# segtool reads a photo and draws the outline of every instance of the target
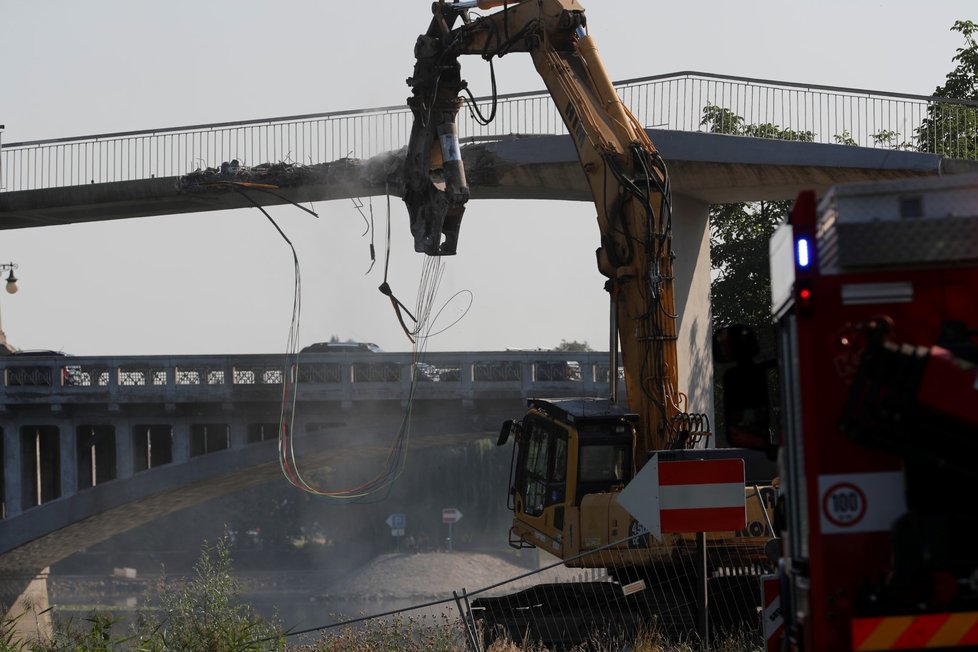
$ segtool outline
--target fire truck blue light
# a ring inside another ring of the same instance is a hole
[[[798,266],[802,268],[807,268],[810,263],[810,259],[809,242],[807,238],[799,238],[796,243],[796,257]]]

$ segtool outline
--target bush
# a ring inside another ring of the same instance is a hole
[[[161,652],[167,650],[206,650],[210,652],[242,652],[285,649],[285,637],[277,623],[264,621],[249,605],[239,603],[240,584],[233,578],[228,536],[224,535],[212,549],[205,542],[201,555],[194,568],[194,577],[181,585],[173,584],[164,578],[161,582],[159,610],[142,612],[133,639],[136,649],[147,652]]]

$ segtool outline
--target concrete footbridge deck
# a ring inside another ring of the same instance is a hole
[[[401,165],[412,116],[404,106],[327,113],[3,144],[0,153],[0,229],[216,210],[402,192]],[[824,190],[836,183],[974,171],[974,163],[956,160],[957,150],[928,135],[924,123],[938,105],[942,113],[974,110],[972,104],[929,97],[686,72],[623,81],[616,85],[623,100],[649,132],[671,170],[673,192],[705,204],[793,198],[800,189]],[[496,122],[482,127],[465,110],[458,115],[464,158],[474,198],[521,198],[591,200],[574,148],[546,92],[499,95]]]

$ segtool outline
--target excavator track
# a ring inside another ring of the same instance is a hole
[[[590,645],[600,649],[633,642],[638,634],[656,634],[670,640],[687,641],[696,634],[695,573],[691,573],[692,559],[676,559],[675,563],[649,568],[618,569],[619,578],[602,581],[541,584],[506,596],[479,598],[471,603],[472,613],[487,642],[504,637],[519,644],[541,644],[552,650],[561,650]],[[711,564],[709,585],[710,603],[710,628],[713,636],[756,629],[760,599],[758,577],[771,569],[762,566],[713,568]]]

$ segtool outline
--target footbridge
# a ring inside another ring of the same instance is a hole
[[[257,204],[316,201],[401,191],[400,166],[413,119],[405,105],[0,144],[0,229],[250,207]],[[623,101],[647,129],[671,169],[673,193],[701,202],[712,203],[793,198],[800,189],[823,190],[834,183],[958,172],[975,148],[974,137],[941,132],[973,118],[975,102],[885,92],[687,72],[620,81],[616,86]],[[548,94],[542,91],[497,96],[495,121],[483,127],[466,110],[459,113],[459,129],[466,146],[463,151],[473,198],[591,199],[570,138]],[[261,182],[266,188],[244,192],[240,182]],[[492,97],[476,100],[488,112]]]

